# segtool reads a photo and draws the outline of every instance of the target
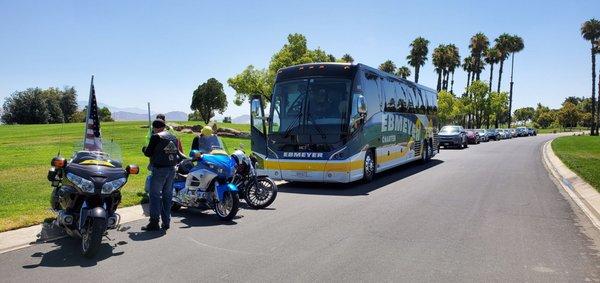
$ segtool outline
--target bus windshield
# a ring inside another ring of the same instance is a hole
[[[310,78],[306,79],[281,82],[275,84],[272,100],[272,123],[270,129],[271,133],[284,135],[289,134],[317,134],[322,135],[335,134],[339,134],[343,132],[348,110],[351,85],[351,80],[346,79],[328,78]]]

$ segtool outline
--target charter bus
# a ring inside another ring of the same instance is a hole
[[[362,64],[328,63],[311,63],[279,69],[267,110],[264,97],[255,96],[251,101],[251,148],[257,161],[257,172],[277,180],[317,182],[333,182],[346,183],[360,180],[371,181],[376,173],[416,160],[428,161],[438,152],[437,123],[437,93],[432,89],[389,74]]]

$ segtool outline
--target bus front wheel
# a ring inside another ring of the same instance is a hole
[[[376,163],[375,162],[374,155],[372,150],[368,150],[366,153],[364,161],[363,176],[363,180],[366,182],[370,182],[373,178],[375,174]]]

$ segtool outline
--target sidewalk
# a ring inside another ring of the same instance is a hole
[[[6,232],[0,233],[0,254],[22,248],[38,243],[41,243],[58,239],[67,236],[63,231],[50,223],[45,223],[37,225],[23,228]],[[147,212],[147,204],[121,208],[117,210],[121,217],[121,225],[130,222],[146,218]]]
[[[584,212],[588,217],[596,228],[600,229],[600,193],[572,171],[556,156],[552,149],[551,145],[552,139],[544,144],[542,149],[543,153],[543,160],[548,170],[556,179],[562,188]]]

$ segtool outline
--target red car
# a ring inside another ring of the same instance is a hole
[[[467,139],[468,143],[473,144],[478,144],[480,143],[480,139],[479,136],[476,131],[471,129],[467,129],[466,132]]]

